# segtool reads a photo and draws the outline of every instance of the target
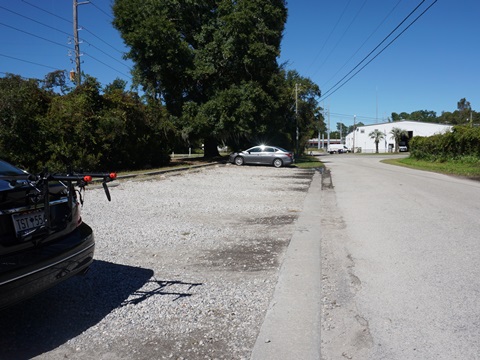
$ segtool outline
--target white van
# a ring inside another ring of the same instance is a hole
[[[328,147],[327,152],[331,153],[329,154],[340,153],[347,153],[352,151],[345,146],[346,145],[340,144],[332,144]]]

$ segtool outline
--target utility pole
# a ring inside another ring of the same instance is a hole
[[[319,151],[321,147],[320,142],[320,135],[321,137],[320,130],[320,125],[319,123],[318,127],[319,125],[317,133],[318,135],[317,148]],[[323,146],[323,143],[322,144]]]
[[[352,153],[355,153],[355,136],[356,128],[355,130],[356,126],[356,115],[354,115],[353,133],[353,142]]]
[[[327,119],[327,114],[325,104],[325,103],[323,100],[322,107],[323,113],[324,123],[326,127],[327,134],[328,134]],[[325,133],[326,132],[322,133],[322,147],[325,151]]]
[[[299,137],[298,118],[298,83],[296,83],[295,86],[295,109],[296,127],[296,157],[300,156],[299,155]]]
[[[330,106],[328,103],[327,110],[327,121],[328,125],[327,136],[327,151],[329,150],[330,146],[330,131],[331,133],[330,124]]]
[[[78,35],[78,13],[77,9],[79,5],[88,4],[90,1],[86,1],[78,3],[78,0],[73,0],[73,30],[74,38],[75,60],[75,82],[77,86],[81,84],[81,73],[80,62],[81,64],[80,57],[81,56],[80,49],[80,43]]]

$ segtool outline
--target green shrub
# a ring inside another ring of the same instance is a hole
[[[472,159],[480,159],[480,128],[475,128],[464,126],[455,126],[450,133],[439,134],[428,137],[415,137],[411,139],[409,144],[410,148],[410,156],[415,159],[419,160],[436,161],[440,162],[448,160],[453,160],[470,159],[467,161],[472,161]]]

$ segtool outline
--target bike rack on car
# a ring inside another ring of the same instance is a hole
[[[71,172],[63,174],[50,174],[46,169],[42,173],[35,175],[25,173],[25,175],[0,175],[0,180],[8,180],[12,186],[16,185],[18,181],[24,181],[36,191],[31,195],[34,204],[40,203],[43,197],[44,224],[39,227],[21,235],[22,240],[28,240],[38,233],[51,233],[55,230],[51,222],[50,203],[50,182],[54,181],[59,182],[65,188],[66,192],[70,221],[73,214],[74,201],[76,198],[75,191],[75,187],[79,187],[78,194],[78,200],[83,206],[83,200],[81,192],[85,190],[85,187],[96,179],[100,179],[108,201],[112,201],[107,183],[116,179],[117,173],[81,173]]]

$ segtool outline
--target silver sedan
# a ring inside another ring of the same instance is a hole
[[[228,161],[237,165],[250,164],[257,164],[272,165],[278,168],[279,167],[290,165],[294,162],[294,158],[293,153],[279,147],[260,145],[248,149],[244,151],[231,153]]]

